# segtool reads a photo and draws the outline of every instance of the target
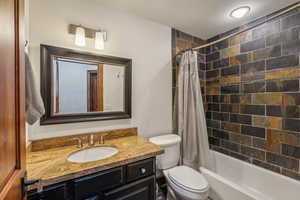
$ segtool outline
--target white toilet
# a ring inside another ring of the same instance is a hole
[[[201,173],[189,167],[185,166],[177,166],[180,158],[180,145],[181,139],[178,135],[172,134],[154,137],[149,139],[152,143],[156,144],[164,148],[165,153],[157,157],[157,166],[158,170],[163,170],[163,173],[167,181],[168,186],[168,190],[173,191],[176,199],[185,200],[207,200],[208,196],[209,186],[207,181]]]

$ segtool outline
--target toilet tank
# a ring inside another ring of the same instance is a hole
[[[171,168],[177,166],[178,163],[180,158],[180,143],[181,139],[180,136],[173,134],[167,134],[169,135],[164,135],[150,138],[149,141],[164,148],[164,154],[157,156],[157,168],[163,170]]]

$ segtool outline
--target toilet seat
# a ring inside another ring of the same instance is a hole
[[[170,181],[179,187],[185,190],[190,192],[197,193],[205,192],[207,191],[209,187],[208,183],[201,173],[189,167],[185,166],[178,166],[168,170],[168,176]]]

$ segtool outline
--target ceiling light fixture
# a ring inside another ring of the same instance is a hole
[[[249,10],[251,10],[249,6],[244,6],[237,8],[233,10],[230,14],[231,17],[236,18],[241,18],[243,17],[251,11]]]

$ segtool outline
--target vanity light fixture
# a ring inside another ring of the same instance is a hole
[[[106,39],[106,32],[102,31],[99,31],[95,32],[95,48],[99,50],[104,50],[105,46],[104,43]]]
[[[107,39],[107,32],[103,30],[95,29],[88,28],[83,26],[79,25],[70,24],[68,30],[69,34],[71,34],[75,35],[75,44],[79,46],[85,46],[86,44],[86,38],[92,39],[95,40],[95,44],[94,47],[99,50],[103,50],[105,46],[105,44],[104,44]]]
[[[234,18],[241,18],[243,17],[250,12],[251,8],[248,6],[241,6],[243,7],[239,7],[235,9],[232,11],[231,10],[230,16]]]
[[[78,26],[77,28],[76,26],[75,40],[75,44],[79,46],[85,46],[86,44],[85,34],[85,30],[82,26]]]

